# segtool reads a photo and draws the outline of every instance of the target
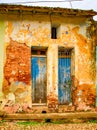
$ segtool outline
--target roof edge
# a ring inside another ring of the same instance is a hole
[[[75,9],[67,8],[55,7],[51,7],[37,6],[31,6],[16,4],[11,4],[3,3],[5,4],[1,3],[0,6],[0,10],[10,11],[11,9],[11,11],[14,10],[21,11],[19,10],[26,11],[35,11],[33,10],[37,11],[38,9],[38,12],[43,12],[58,13],[64,13],[65,15],[69,15],[69,14],[73,15],[84,16],[93,16],[97,15],[97,12],[93,10],[89,10]]]

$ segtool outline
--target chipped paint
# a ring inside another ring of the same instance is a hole
[[[32,56],[31,63],[31,67],[32,75],[31,73],[32,77],[32,103],[45,103],[47,102],[47,98],[46,98],[47,96],[47,92],[46,94],[47,90],[46,84],[47,86],[46,81],[47,81],[46,74],[46,57],[39,56],[39,57]]]
[[[42,112],[44,108],[40,110],[35,106],[34,106],[32,99],[34,91],[32,90],[34,81],[38,82],[37,83],[37,89],[41,90],[38,81],[43,78],[40,83],[45,82],[44,86],[46,87],[45,91],[46,91],[45,101],[46,105],[45,111],[50,112],[59,112],[71,111],[94,110],[95,106],[96,91],[95,82],[96,73],[95,64],[95,49],[93,29],[92,30],[92,35],[87,35],[88,29],[92,28],[92,21],[88,23],[89,19],[86,17],[69,17],[65,16],[65,18],[59,15],[53,16],[55,15],[35,14],[31,15],[26,13],[25,15],[21,13],[21,14],[18,13],[14,14],[8,13],[4,20],[6,21],[0,21],[0,34],[2,44],[0,53],[2,53],[1,57],[0,68],[1,75],[0,86],[2,89],[4,96],[3,104],[1,108],[9,113],[22,112],[31,112],[35,113],[36,109]],[[61,98],[58,92],[58,81],[59,77],[58,70],[58,47],[72,48],[71,57],[71,64],[69,64],[71,72],[71,77],[72,83],[70,96],[71,94],[72,102],[66,107],[64,103],[61,108],[58,101],[58,97]],[[46,63],[47,67],[43,64],[44,62],[42,59],[38,60],[36,66],[33,61],[39,58],[32,58],[32,65],[36,68],[35,74],[32,68],[32,76],[31,73],[31,47],[35,47],[41,50],[41,49],[46,48],[46,57],[47,61]],[[51,25],[58,25],[58,35],[57,39],[51,39]],[[40,103],[35,105],[41,105],[41,103],[45,103],[43,101],[38,99],[38,102],[33,102],[35,103]],[[36,95],[41,99],[40,95],[37,90]],[[38,78],[43,74],[44,77]],[[39,70],[45,68],[43,72],[43,70]],[[4,70],[4,76],[2,75]],[[2,84],[2,79],[3,81],[3,87]],[[1,37],[3,33],[3,37]],[[30,79],[33,78],[34,80]]]

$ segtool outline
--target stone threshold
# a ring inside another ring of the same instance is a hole
[[[37,114],[27,114],[23,113],[23,114],[18,113],[16,114],[3,114],[5,113],[0,114],[0,116],[2,119],[9,120],[27,120],[42,119],[80,119],[93,118],[97,119],[97,112],[72,112],[68,113],[51,113]]]

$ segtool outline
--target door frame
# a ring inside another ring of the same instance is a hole
[[[38,58],[38,57],[41,57],[42,58],[42,57],[46,57],[46,97],[47,97],[47,47],[38,47],[38,46],[33,46],[31,47],[31,59],[32,59],[32,57],[37,57]],[[44,106],[44,105],[47,105],[47,98],[46,98],[46,103],[33,103],[33,99],[32,99],[32,106],[37,106],[38,105],[38,106]],[[33,49],[34,51],[44,51],[45,52],[45,54],[39,54],[37,55],[37,54],[32,54]],[[33,87],[33,84],[32,84],[32,76],[31,76],[31,85]],[[31,67],[32,67],[32,61],[31,61]],[[31,72],[31,75],[32,75],[32,72]],[[32,88],[32,89],[34,89]],[[32,90],[33,91],[33,90]]]
[[[69,104],[72,104],[73,105],[73,97],[74,97],[74,94],[73,94],[72,88],[75,86],[74,83],[75,81],[74,80],[75,80],[74,77],[75,77],[75,51],[74,48],[71,47],[62,47],[62,46],[59,46],[59,48],[58,48],[58,70],[59,70],[59,50],[64,50],[64,49],[70,50],[71,55],[70,53],[71,61],[70,62],[72,63],[70,64],[70,76],[71,78],[70,79],[71,79],[71,92],[70,93],[71,95],[70,98],[71,98],[70,102],[68,104],[61,104],[59,103],[59,92],[58,92],[58,103],[59,105],[69,105]],[[59,77],[58,77],[58,87],[59,87]],[[63,58],[65,58],[64,55]],[[59,76],[59,75],[58,75]]]

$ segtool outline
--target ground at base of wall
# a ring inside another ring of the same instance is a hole
[[[39,122],[39,120],[34,122],[32,121],[13,121],[11,122],[7,121],[7,122],[3,120],[3,121],[0,122],[0,130],[45,130],[43,129],[48,130],[78,130],[76,129],[81,130],[97,130],[97,123],[96,125],[97,121],[96,123],[97,120],[95,120],[91,119],[91,120],[84,123],[83,124],[82,120],[73,120],[72,124],[71,122],[64,122],[63,120],[59,121],[56,121],[56,120],[52,122]],[[46,119],[45,121],[47,121]]]

